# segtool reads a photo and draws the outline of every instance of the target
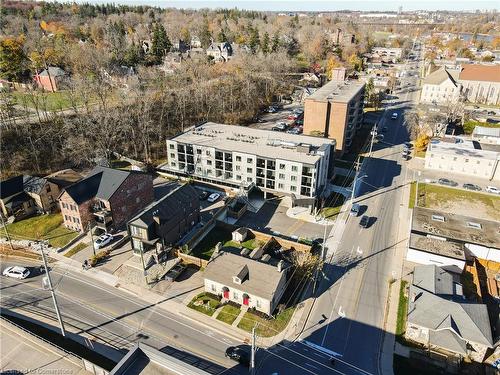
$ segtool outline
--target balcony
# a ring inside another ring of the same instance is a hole
[[[187,146],[186,149],[186,153],[190,155],[193,155],[193,147],[191,146]]]
[[[312,177],[312,169],[307,167],[303,167],[302,172],[302,176],[307,177]]]
[[[275,162],[271,160],[267,160],[267,169],[275,170],[276,166],[276,163]]]
[[[180,153],[185,153],[185,149],[184,145],[178,145],[177,147],[177,151]]]
[[[312,185],[312,178],[307,178],[303,177],[301,180],[301,185],[304,186],[311,187]]]
[[[258,168],[265,168],[265,160],[263,159],[258,158],[256,163]]]
[[[275,187],[275,182],[273,181],[268,180],[267,182],[266,180],[266,188],[270,189],[274,189]]]
[[[267,171],[266,176],[267,179],[273,179],[274,181],[275,177],[275,173],[271,171]]]
[[[224,160],[227,162],[231,162],[233,161],[232,156],[232,154],[230,154],[226,153],[224,156]]]
[[[264,177],[265,175],[263,169],[257,168],[256,173],[257,176],[260,177]]]
[[[310,196],[311,192],[311,189],[308,187],[302,187],[301,190],[301,195],[306,196]]]
[[[225,165],[225,170],[230,171],[234,170],[233,169],[233,167],[232,163],[230,163],[226,162]]]
[[[95,206],[93,206],[91,210],[94,217],[94,219],[96,226],[107,231],[110,226],[111,226],[113,221],[112,218],[112,212],[98,205]]]
[[[261,178],[257,178],[256,181],[256,185],[260,187],[264,187],[264,180]]]
[[[215,166],[216,169],[223,169],[223,162],[221,161],[216,161]]]
[[[215,159],[217,160],[221,160],[222,162],[223,158],[223,153],[218,151],[216,151],[215,154]]]

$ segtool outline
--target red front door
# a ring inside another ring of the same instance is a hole
[[[244,298],[243,296],[243,303],[244,305],[248,305],[249,303],[249,297],[245,296]]]
[[[223,297],[227,299],[229,298],[229,292],[228,290],[224,290],[223,293]]]

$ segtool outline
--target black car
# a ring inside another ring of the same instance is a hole
[[[458,183],[454,181],[444,178],[440,178],[439,180],[438,178],[438,183],[442,185],[444,185],[454,187],[458,186]]]
[[[477,185],[469,183],[465,183],[467,184],[463,184],[463,188],[469,190],[477,191],[481,191],[483,189]]]
[[[246,350],[240,347],[231,346],[226,349],[225,356],[242,364],[248,366],[250,365],[250,353]]]
[[[402,145],[406,148],[411,149],[413,147],[412,143],[408,142],[406,142]]]
[[[364,228],[367,228],[369,225],[370,221],[370,217],[366,215],[363,215],[360,220],[359,225]]]

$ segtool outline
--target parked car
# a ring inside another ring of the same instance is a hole
[[[464,185],[463,183],[463,188],[469,190],[477,191],[481,191],[482,190],[480,186],[473,184],[469,183],[465,183]]]
[[[360,220],[359,225],[364,228],[367,228],[369,225],[370,221],[370,217],[366,215],[363,215]]]
[[[231,346],[226,349],[225,356],[242,364],[248,366],[250,365],[250,353],[242,348],[240,347]]]
[[[199,196],[200,201],[201,200],[205,200],[209,197],[209,193],[206,191],[202,191]]]
[[[444,185],[454,187],[458,186],[458,183],[454,181],[444,178],[440,178],[439,180],[438,178],[438,183],[442,185]]]
[[[500,194],[500,189],[496,187],[492,186],[487,186],[485,190],[490,193],[499,194]]]
[[[292,134],[298,135],[302,133],[301,132],[299,128],[293,128],[291,129],[286,131],[287,133]]]
[[[396,120],[398,117],[398,113],[394,112],[391,117],[392,120]]]
[[[360,209],[360,205],[356,203],[354,203],[351,208],[349,214],[351,216],[357,217],[359,215]]]
[[[496,112],[494,111],[488,111],[487,114],[490,115],[496,115]]]
[[[296,120],[298,117],[299,116],[295,114],[291,114],[287,116],[287,119],[290,120]]]
[[[272,106],[271,106],[267,108],[266,111],[268,113],[274,113],[278,112],[278,109]]]
[[[9,277],[19,279],[23,279],[27,278],[30,274],[30,272],[27,268],[19,266],[11,266],[7,268],[3,271],[3,275]]]
[[[378,134],[377,136],[376,134],[376,139],[379,141],[383,141],[384,139],[384,135],[382,134]]]
[[[287,130],[288,127],[286,123],[282,122],[277,122],[272,128],[273,131],[283,131]]]
[[[406,148],[411,149],[413,147],[412,143],[408,142],[404,142],[403,146]]]
[[[207,199],[207,201],[212,203],[217,201],[220,197],[220,194],[218,193],[212,193]]]
[[[303,125],[303,119],[298,119],[295,121],[296,125],[301,125],[299,126]]]
[[[301,108],[296,108],[292,110],[294,111],[293,112],[299,115],[304,113],[304,110]]]
[[[402,154],[405,155],[409,155],[411,153],[410,149],[406,148],[405,148],[402,150]]]
[[[104,247],[112,241],[113,237],[113,235],[107,233],[100,236],[95,240],[94,245],[94,246],[96,250]]]

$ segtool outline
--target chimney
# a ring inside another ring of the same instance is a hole
[[[158,215],[154,215],[153,218],[154,221],[159,225],[161,225],[161,220],[159,216]]]
[[[332,69],[332,81],[344,81],[346,78],[346,68],[344,67],[340,67]]]

